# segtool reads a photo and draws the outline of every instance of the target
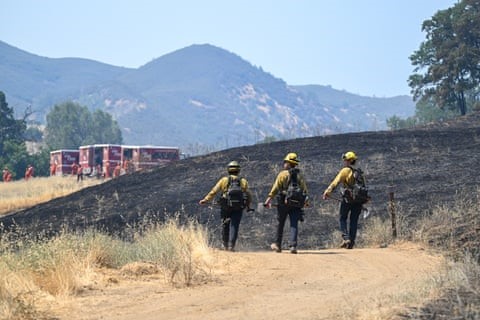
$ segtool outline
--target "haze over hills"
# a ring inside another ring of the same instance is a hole
[[[0,41],[0,90],[6,93],[8,103],[20,114],[31,104],[35,120],[43,123],[46,115],[53,105],[72,100],[93,109],[99,108],[112,114],[121,126],[125,144],[175,145],[185,148],[194,145],[203,145],[219,149],[255,143],[269,137],[285,139],[337,133],[386,129],[386,119],[394,115],[405,117],[414,114],[414,104],[410,96],[400,96],[389,98],[365,97],[321,85],[293,86],[253,65],[235,54],[208,44],[190,46],[162,56],[136,69],[122,68],[86,59],[72,58],[53,59],[39,56],[20,50]]]

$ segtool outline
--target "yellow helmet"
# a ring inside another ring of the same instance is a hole
[[[289,153],[285,156],[284,161],[285,162],[287,162],[293,165],[298,165],[300,161],[296,153]]]
[[[352,151],[349,151],[345,153],[342,156],[342,160],[352,161],[353,160],[357,160],[357,158],[356,154]]]
[[[238,162],[236,161],[231,161],[227,166],[228,172],[231,173],[238,173],[240,170],[240,166]]]

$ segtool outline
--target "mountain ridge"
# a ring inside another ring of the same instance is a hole
[[[45,122],[45,116],[53,105],[69,100],[88,106],[92,110],[101,109],[112,114],[121,127],[125,142],[131,144],[151,144],[187,146],[198,145],[209,146],[215,150],[231,147],[256,143],[268,137],[285,139],[335,133],[386,129],[385,119],[394,115],[408,116],[413,114],[414,106],[410,96],[400,96],[389,98],[363,97],[322,85],[292,86],[231,52],[209,44],[195,44],[172,52],[155,59],[136,69],[117,67],[87,59],[75,58],[46,58],[33,55],[0,41],[0,72],[8,76],[0,80],[0,90],[4,91],[10,104],[25,107],[31,105],[35,112],[34,121]],[[16,113],[22,112],[22,107],[16,107]]]

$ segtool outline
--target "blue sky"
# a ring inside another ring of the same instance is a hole
[[[0,40],[28,52],[51,58],[70,57],[86,58],[114,65],[135,68],[163,55],[191,45],[208,43],[223,48],[240,56],[244,59],[292,85],[319,84],[367,96],[387,97],[410,93],[407,80],[413,70],[409,57],[425,39],[425,34],[421,32],[421,23],[437,12],[455,5],[456,0],[246,0],[239,1],[219,0],[149,0],[1,0],[2,16],[0,23]]]

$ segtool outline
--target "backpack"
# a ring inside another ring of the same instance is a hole
[[[349,167],[352,171],[354,179],[353,185],[348,186],[344,191],[344,196],[347,203],[356,204],[363,204],[367,202],[371,199],[368,193],[368,188],[366,185],[366,181],[362,170],[357,168]]]
[[[298,208],[303,208],[307,197],[303,190],[301,188],[298,183],[298,177],[299,169],[293,168],[289,170],[290,176],[288,182],[288,186],[285,195],[285,204],[288,206]]]
[[[243,210],[246,206],[246,193],[242,190],[241,183],[242,178],[239,177],[234,179],[231,175],[227,178],[229,179],[227,189],[225,196],[226,200],[225,202],[228,209],[235,210]]]

